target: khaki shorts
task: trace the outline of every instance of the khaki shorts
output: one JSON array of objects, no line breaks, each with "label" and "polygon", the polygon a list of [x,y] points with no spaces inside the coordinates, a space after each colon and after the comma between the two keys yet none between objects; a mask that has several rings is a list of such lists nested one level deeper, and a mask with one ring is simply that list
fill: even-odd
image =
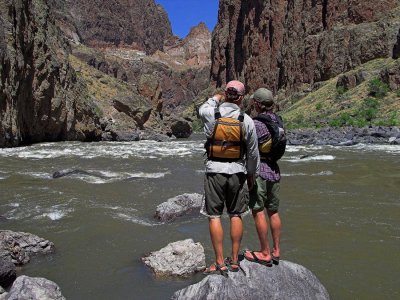
[{"label": "khaki shorts", "polygon": [[258,176],[256,180],[254,188],[250,192],[250,197],[249,206],[251,210],[255,211],[259,211],[265,208],[270,211],[278,211],[280,199],[279,201],[278,195],[280,188],[279,182],[270,182]]},{"label": "khaki shorts", "polygon": [[207,173],[204,180],[205,198],[201,212],[208,217],[219,217],[222,215],[225,205],[228,214],[231,216],[239,216],[248,211],[248,207],[249,197],[246,176],[244,173],[232,174]]}]

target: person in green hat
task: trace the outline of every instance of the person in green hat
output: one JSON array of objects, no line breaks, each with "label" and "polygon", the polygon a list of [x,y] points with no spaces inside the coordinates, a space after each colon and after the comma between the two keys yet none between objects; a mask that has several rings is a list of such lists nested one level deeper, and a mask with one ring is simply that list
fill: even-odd
[{"label": "person in green hat", "polygon": [[[251,97],[253,106],[258,115],[253,119],[255,126],[258,139],[258,146],[260,154],[260,169],[253,189],[250,193],[250,200],[249,204],[255,223],[259,239],[261,249],[258,251],[245,250],[244,256],[247,260],[269,266],[273,264],[279,264],[280,250],[281,220],[278,211],[280,201],[278,195],[281,176],[279,166],[277,162],[284,153],[286,145],[285,133],[283,127],[283,123],[280,117],[274,113],[275,104],[272,92],[265,88],[259,88]],[[270,250],[268,239],[268,223],[266,218],[265,211],[269,219],[273,244],[273,248]]]}]

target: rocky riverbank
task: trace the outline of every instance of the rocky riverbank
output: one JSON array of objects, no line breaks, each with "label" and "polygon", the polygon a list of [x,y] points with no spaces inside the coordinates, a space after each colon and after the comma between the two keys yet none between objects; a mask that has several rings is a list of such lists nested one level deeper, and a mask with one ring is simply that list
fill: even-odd
[{"label": "rocky riverbank", "polygon": [[288,143],[290,145],[323,145],[346,146],[354,145],[359,143],[368,144],[387,144],[396,145],[400,144],[400,129],[397,127],[378,127],[357,128],[353,127],[337,128],[328,127],[319,129],[295,129],[287,131]]},{"label": "rocky riverbank", "polygon": [[53,243],[33,234],[22,232],[15,232],[7,230],[0,230],[0,300],[24,299],[39,300],[61,300],[65,299],[62,295],[60,289],[57,284],[44,278],[34,278],[22,275],[17,278],[16,266],[21,266],[29,262],[32,256],[47,254],[53,252],[55,248]]}]

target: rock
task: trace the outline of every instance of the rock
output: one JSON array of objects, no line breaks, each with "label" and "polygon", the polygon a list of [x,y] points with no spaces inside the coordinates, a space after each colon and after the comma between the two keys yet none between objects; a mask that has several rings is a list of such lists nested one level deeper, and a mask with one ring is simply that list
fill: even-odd
[{"label": "rock", "polygon": [[347,141],[340,142],[339,141],[338,146],[351,146],[357,144],[355,141],[351,140],[347,140]]},{"label": "rock", "polygon": [[194,193],[192,194],[183,194],[167,200],[167,201],[157,206],[155,216],[158,220],[165,221],[169,221],[173,220],[178,217],[189,213],[195,211],[199,211],[202,204],[203,195]]},{"label": "rock", "polygon": [[116,110],[125,114],[133,119],[136,123],[139,128],[142,128],[144,124],[149,119],[152,109],[148,104],[146,99],[136,94],[135,97],[131,96],[122,97],[117,99],[113,99],[113,105]]},{"label": "rock", "polygon": [[138,141],[140,140],[140,136],[139,133],[132,131],[111,131],[112,140],[115,141],[125,142],[130,141]]},{"label": "rock", "polygon": [[[0,289],[2,287],[6,288],[13,283],[16,278],[16,268],[8,252],[0,249]],[[2,295],[1,290],[0,292]]]},{"label": "rock", "polygon": [[194,273],[205,269],[205,259],[204,248],[200,243],[196,243],[191,239],[188,239],[171,243],[158,251],[150,253],[150,255],[142,258],[143,262],[152,269],[156,276],[181,276],[186,277]]},{"label": "rock", "polygon": [[187,138],[191,135],[193,130],[192,129],[191,123],[182,118],[178,119],[175,119],[171,124],[171,130],[173,135],[178,138]]},{"label": "rock", "polygon": [[98,118],[94,110],[95,106],[88,95],[88,89],[77,76],[69,61],[71,50],[66,39],[62,36],[47,6],[47,1],[39,0],[20,0],[10,1],[0,0],[0,97],[2,103],[0,107],[0,147],[8,147],[37,142],[49,141],[72,140],[91,141],[100,139],[101,134]]},{"label": "rock", "polygon": [[168,40],[164,45],[164,52],[172,58],[183,63],[194,66],[198,65],[202,66],[210,64],[211,46],[211,34],[207,27],[202,21],[201,23],[191,29],[189,35],[185,39],[177,41],[173,39]]},{"label": "rock", "polygon": [[359,128],[347,127],[345,128],[327,128],[311,130],[309,129],[300,129],[288,130],[287,134],[288,138],[288,145],[303,145],[307,144],[326,145],[349,146],[359,143],[374,144],[390,144],[390,138],[393,137],[400,138],[400,129],[397,127],[373,127]]},{"label": "rock", "polygon": [[300,265],[286,261],[280,261],[280,265],[270,268],[244,260],[240,263],[244,272],[230,273],[228,278],[218,275],[211,275],[206,277],[200,282],[178,291],[174,293],[172,299],[176,300],[181,299],[226,299],[233,300],[250,299],[254,300],[275,299],[285,299],[289,300],[296,299],[315,299],[322,300],[329,299],[329,294],[325,288],[311,271]]},{"label": "rock", "polygon": [[44,278],[34,278],[23,275],[17,278],[13,284],[10,290],[4,299],[9,300],[20,300],[24,299],[35,300],[65,300],[65,298],[62,294],[60,289],[58,285],[51,281]]},{"label": "rock", "polygon": [[391,137],[390,139],[389,137],[389,141],[388,139],[390,145],[396,145],[400,144],[400,140],[399,140],[395,137]]},{"label": "rock", "polygon": [[162,50],[165,40],[172,36],[172,32],[171,25],[166,12],[162,6],[156,4],[154,0],[117,0],[115,1],[93,0],[58,1],[52,0],[50,2],[52,8],[55,12],[61,28],[67,36],[71,36],[70,31],[74,32],[76,36],[79,36],[81,42],[89,45],[98,47],[117,46],[141,49],[149,53],[153,53],[157,50]]},{"label": "rock", "polygon": [[219,86],[232,79],[239,79],[246,83],[247,91],[251,92],[262,86],[266,86],[274,92],[281,89],[288,94],[299,90],[304,83],[313,84],[314,82],[325,81],[375,58],[388,58],[399,53],[398,46],[393,50],[398,43],[400,9],[398,0],[370,1],[342,1],[338,0],[322,1],[295,1],[286,6],[277,1],[255,1],[229,0],[231,1],[220,1],[218,23],[213,32],[213,43],[211,74],[213,81]]},{"label": "rock", "polygon": [[38,254],[47,254],[53,252],[55,248],[53,243],[49,241],[32,234],[23,232],[15,232],[7,230],[0,230],[0,250],[3,250],[9,253],[11,257],[14,264],[18,265],[22,265],[28,263],[30,259],[30,256]]}]

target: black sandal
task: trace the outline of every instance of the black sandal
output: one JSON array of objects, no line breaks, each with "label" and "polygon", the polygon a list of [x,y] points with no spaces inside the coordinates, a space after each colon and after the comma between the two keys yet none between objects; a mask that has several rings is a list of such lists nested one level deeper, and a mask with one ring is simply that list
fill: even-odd
[{"label": "black sandal", "polygon": [[272,261],[274,265],[279,265],[279,263],[280,257],[278,256],[274,256],[271,252]]},{"label": "black sandal", "polygon": [[244,254],[245,259],[251,262],[254,262],[268,267],[272,267],[272,259],[270,260],[262,260],[258,258],[255,254],[255,251],[245,250],[248,251],[251,255],[253,257],[248,257],[245,255]]},{"label": "black sandal", "polygon": [[[209,268],[205,268],[207,269],[203,272],[204,275],[208,275],[217,274],[221,275],[227,278],[228,276],[228,268],[226,264],[225,263],[220,265],[216,263],[213,263]],[[211,270],[212,265],[213,266],[215,266],[215,270]],[[227,269],[221,269],[225,267]]]},{"label": "black sandal", "polygon": [[227,266],[229,271],[232,272],[237,272],[241,269],[239,261],[233,261],[231,257],[227,257],[224,262]]}]

